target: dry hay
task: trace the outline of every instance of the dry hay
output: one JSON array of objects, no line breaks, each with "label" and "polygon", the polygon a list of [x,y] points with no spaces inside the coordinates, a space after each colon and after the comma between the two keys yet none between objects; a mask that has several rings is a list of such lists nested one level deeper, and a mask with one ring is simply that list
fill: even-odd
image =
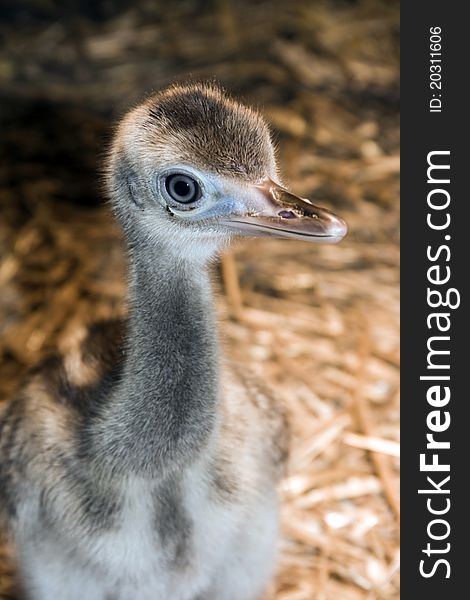
[{"label": "dry hay", "polygon": [[[283,540],[279,572],[268,600],[347,600],[398,599],[399,543],[398,458],[399,451],[398,230],[397,8],[391,2],[304,2],[254,3],[234,9],[234,4],[219,0],[213,13],[191,16],[191,27],[182,38],[173,24],[190,10],[191,2],[177,3],[157,20],[135,7],[103,20],[80,19],[70,35],[67,23],[59,22],[29,33],[10,27],[0,56],[0,72],[9,116],[0,154],[0,401],[13,394],[27,369],[56,346],[82,323],[125,313],[124,269],[119,236],[104,207],[96,205],[93,184],[96,149],[103,146],[111,105],[120,106],[151,86],[161,86],[176,75],[217,76],[226,86],[264,106],[280,144],[280,158],[285,178],[295,191],[331,207],[347,219],[351,233],[340,246],[315,246],[303,243],[266,240],[243,242],[224,262],[225,292],[218,295],[224,350],[235,359],[245,363],[270,384],[290,410],[293,433],[289,471],[282,485]],[[24,108],[40,97],[53,107],[41,124],[25,120]],[[8,562],[0,550],[0,597],[8,598]],[[84,151],[77,177],[78,142]],[[69,127],[72,137],[60,136],[55,130]],[[51,57],[64,68],[51,70]],[[48,144],[61,150],[51,158]]]}]

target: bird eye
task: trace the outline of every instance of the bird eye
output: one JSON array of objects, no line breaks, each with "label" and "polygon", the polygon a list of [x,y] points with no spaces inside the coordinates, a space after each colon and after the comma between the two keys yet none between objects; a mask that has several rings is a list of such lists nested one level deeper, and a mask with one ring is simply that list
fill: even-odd
[{"label": "bird eye", "polygon": [[173,200],[179,203],[188,204],[195,202],[201,197],[201,189],[198,183],[190,177],[184,174],[172,174],[165,178],[165,187],[167,192]]}]

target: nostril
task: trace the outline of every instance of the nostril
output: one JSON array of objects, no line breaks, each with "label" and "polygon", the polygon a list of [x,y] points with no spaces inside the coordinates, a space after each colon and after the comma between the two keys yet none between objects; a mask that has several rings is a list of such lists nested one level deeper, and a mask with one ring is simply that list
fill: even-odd
[{"label": "nostril", "polygon": [[297,218],[297,214],[296,216],[295,213],[289,210],[283,210],[279,212],[278,211],[278,216],[285,219],[290,219]]}]

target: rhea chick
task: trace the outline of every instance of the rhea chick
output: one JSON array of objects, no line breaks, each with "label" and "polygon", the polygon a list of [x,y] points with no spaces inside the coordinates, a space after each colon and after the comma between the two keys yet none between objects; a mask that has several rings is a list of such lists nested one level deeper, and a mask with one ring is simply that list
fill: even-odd
[{"label": "rhea chick", "polygon": [[286,453],[286,429],[282,408],[243,372],[220,366],[208,264],[234,236],[280,236],[320,242],[337,242],[346,234],[345,222],[330,212],[292,194],[279,184],[274,152],[266,124],[256,112],[229,99],[216,86],[171,87],[130,111],[118,126],[107,164],[107,184],[112,205],[127,242],[130,267],[130,316],[126,323],[102,323],[91,328],[63,355],[49,360],[32,374],[22,392],[0,416],[0,505],[15,542],[21,583],[27,599],[38,600],[258,600],[275,568],[278,500],[275,489]]}]

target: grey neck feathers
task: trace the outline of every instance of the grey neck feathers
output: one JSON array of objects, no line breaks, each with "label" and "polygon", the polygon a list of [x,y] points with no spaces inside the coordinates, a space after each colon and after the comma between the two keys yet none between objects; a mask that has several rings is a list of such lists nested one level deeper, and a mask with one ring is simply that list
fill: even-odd
[{"label": "grey neck feathers", "polygon": [[130,245],[130,299],[131,311],[127,342],[126,358],[121,379],[114,392],[97,429],[98,454],[111,460],[114,468],[145,474],[155,474],[189,463],[207,443],[216,421],[218,388],[217,373],[217,345],[209,278],[206,269],[175,258],[165,247],[146,240],[140,240]]}]

